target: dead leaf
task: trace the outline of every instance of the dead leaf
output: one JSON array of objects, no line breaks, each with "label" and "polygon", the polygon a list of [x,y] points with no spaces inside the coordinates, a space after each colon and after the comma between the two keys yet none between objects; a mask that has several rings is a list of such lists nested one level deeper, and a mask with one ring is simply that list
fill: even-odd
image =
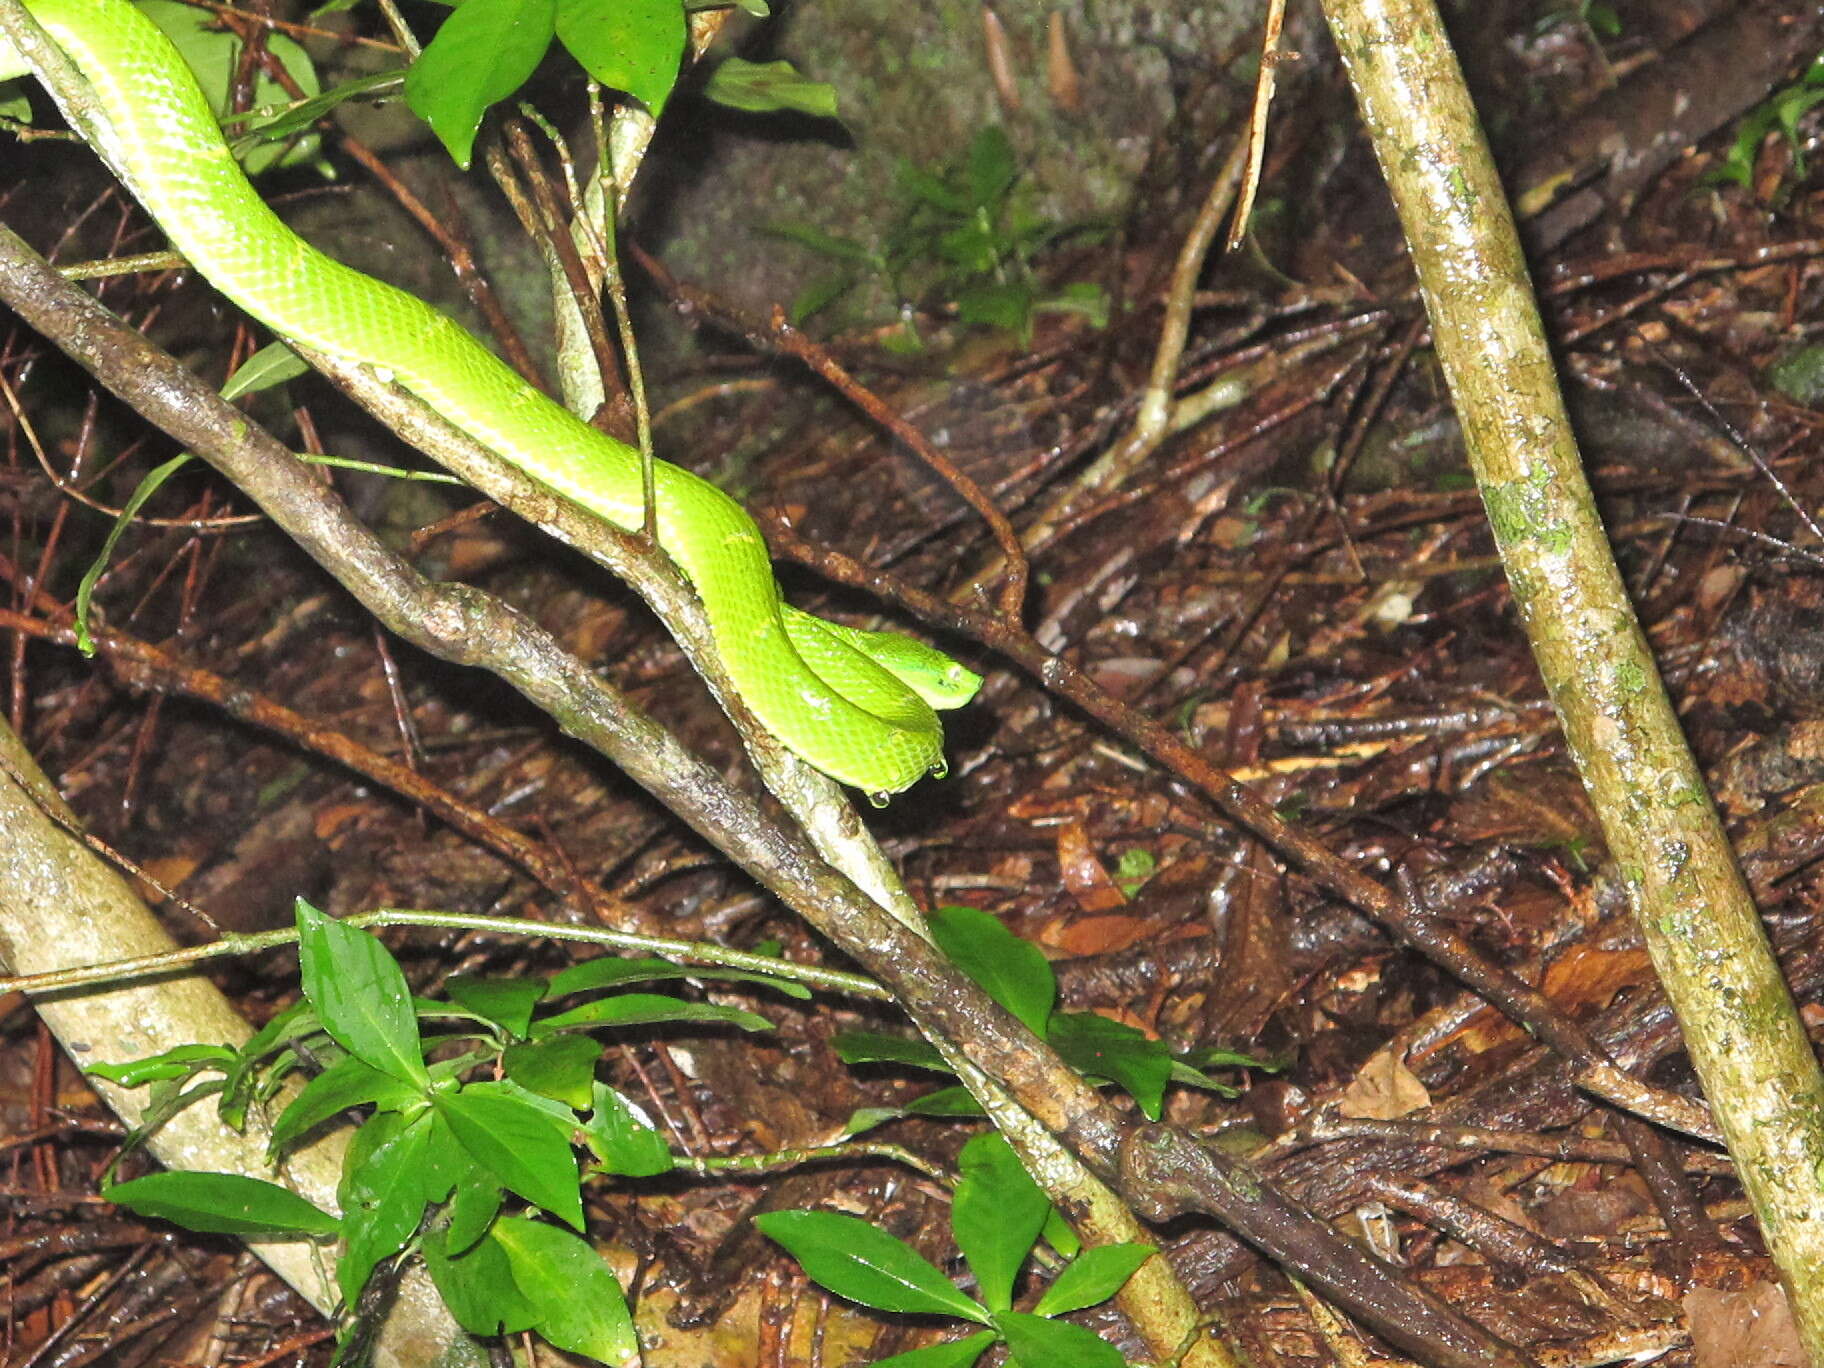
[{"label": "dead leaf", "polygon": [[1693,1288],[1682,1300],[1698,1368],[1804,1368],[1806,1361],[1786,1297],[1777,1284],[1761,1281],[1742,1289]]},{"label": "dead leaf", "polygon": [[1349,1085],[1342,1091],[1338,1103],[1339,1112],[1344,1116],[1367,1119],[1395,1119],[1430,1105],[1429,1093],[1420,1080],[1407,1067],[1399,1050],[1389,1047],[1378,1052],[1366,1062]]}]

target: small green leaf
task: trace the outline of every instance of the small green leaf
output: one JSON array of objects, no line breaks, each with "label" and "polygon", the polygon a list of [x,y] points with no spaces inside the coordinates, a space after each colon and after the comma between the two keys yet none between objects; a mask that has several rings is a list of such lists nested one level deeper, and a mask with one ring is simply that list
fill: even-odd
[{"label": "small green leaf", "polygon": [[533,1094],[505,1081],[471,1084],[455,1092],[434,1094],[434,1106],[462,1147],[504,1187],[581,1230],[583,1223],[576,1159],[564,1123]]},{"label": "small green leaf", "polygon": [[1044,1319],[1040,1316],[1008,1311],[995,1316],[994,1325],[1008,1344],[1010,1356],[1026,1368],[1126,1368],[1126,1360],[1117,1348],[1088,1330],[1066,1321]]},{"label": "small green leaf", "polygon": [[1012,185],[1018,173],[1014,150],[1005,132],[997,125],[989,125],[979,130],[971,141],[967,155],[966,176],[970,197],[977,208],[994,209]]},{"label": "small green leaf", "polygon": [[548,48],[556,27],[557,0],[467,0],[447,18],[406,74],[405,91],[409,106],[429,124],[459,166],[467,170],[481,119],[492,105],[511,96],[530,76]]},{"label": "small green leaf", "polygon": [[955,964],[986,992],[1038,1035],[1043,1035],[1056,999],[1056,977],[1042,951],[1035,945],[1013,934],[995,917],[970,907],[950,906],[937,909],[929,919],[933,938]]},{"label": "small green leaf", "polygon": [[1054,1206],[1048,1212],[1042,1235],[1048,1245],[1065,1259],[1074,1258],[1082,1249],[1081,1239]]},{"label": "small green leaf", "polygon": [[856,277],[847,274],[836,273],[822,276],[800,291],[793,299],[789,309],[789,316],[794,325],[800,325],[827,307],[855,285]]},{"label": "small green leaf", "polygon": [[262,348],[238,367],[221,389],[221,398],[231,401],[245,395],[273,387],[308,372],[308,365],[286,343],[275,341]]},{"label": "small green leaf", "polygon": [[523,1039],[527,1036],[532,1012],[547,993],[546,986],[538,981],[525,979],[487,978],[458,975],[448,979],[444,986],[451,1000],[473,1013],[500,1026],[515,1038]]},{"label": "small green leaf", "polygon": [[605,1172],[634,1177],[650,1176],[670,1171],[675,1161],[662,1136],[640,1116],[621,1094],[597,1081],[593,1090],[593,1110],[582,1132],[584,1140]]},{"label": "small green leaf", "polygon": [[433,1232],[421,1243],[426,1266],[449,1311],[466,1331],[484,1337],[518,1333],[535,1325],[539,1316],[516,1284],[506,1250],[488,1236],[463,1253],[451,1255],[444,1232]]},{"label": "small green leaf", "polygon": [[422,1091],[374,1068],[350,1054],[333,1063],[309,1081],[275,1121],[268,1142],[268,1155],[276,1155],[311,1129],[350,1108],[375,1102],[387,1110],[402,1110],[421,1100]]},{"label": "small green leaf", "polygon": [[1164,1041],[1150,1039],[1135,1028],[1092,1013],[1056,1013],[1048,1028],[1048,1040],[1065,1060],[1085,1075],[1109,1079],[1129,1092],[1149,1120],[1158,1120],[1165,1085],[1172,1074],[1173,1062]]},{"label": "small green leaf", "polygon": [[571,1010],[538,1020],[531,1027],[533,1038],[543,1038],[557,1031],[605,1026],[625,1026],[675,1022],[712,1023],[731,1025],[747,1031],[772,1030],[772,1023],[765,1018],[741,1009],[714,1004],[691,1002],[664,995],[629,993],[596,1000]]},{"label": "small green leaf", "polygon": [[371,934],[330,919],[300,898],[296,904],[303,989],[329,1035],[351,1054],[379,1070],[422,1089],[429,1087],[411,995],[399,966],[381,942]]},{"label": "small green leaf", "polygon": [[[1036,296],[1031,286],[1022,280],[994,281],[967,289],[958,294],[956,300],[959,318],[965,323],[1002,328],[1017,335],[1023,344],[1029,339]],[[986,271],[991,267],[978,268]]]},{"label": "small green leaf", "polygon": [[905,1108],[907,1114],[930,1117],[958,1118],[963,1117],[980,1117],[985,1114],[980,1105],[964,1086],[957,1085],[933,1091],[908,1103]]},{"label": "small green leaf", "polygon": [[559,1348],[609,1365],[638,1359],[640,1346],[617,1276],[589,1244],[567,1230],[521,1217],[502,1217],[496,1224],[489,1238],[505,1250],[514,1283],[537,1317],[533,1323],[539,1334]]},{"label": "small green leaf", "polygon": [[537,1041],[509,1046],[502,1055],[502,1065],[508,1078],[530,1091],[566,1104],[580,1111],[590,1106],[595,1067],[601,1056],[601,1046],[585,1035],[559,1035]]},{"label": "small green leaf", "polygon": [[1120,1243],[1099,1246],[1084,1250],[1062,1270],[1034,1307],[1034,1314],[1046,1317],[1061,1316],[1099,1303],[1114,1295],[1157,1249],[1150,1244]]},{"label": "small green leaf", "polygon": [[928,1346],[874,1361],[870,1368],[970,1368],[987,1348],[998,1338],[993,1331],[983,1330],[959,1340]]},{"label": "small green leaf", "polygon": [[236,1052],[230,1048],[188,1043],[153,1056],[117,1064],[95,1063],[85,1065],[83,1071],[124,1087],[136,1088],[155,1081],[187,1078],[212,1066],[225,1071],[236,1060]]},{"label": "small green leaf", "polygon": [[894,1107],[861,1107],[852,1112],[843,1127],[840,1138],[847,1139],[862,1134],[879,1126],[900,1118],[906,1114],[903,1109]]},{"label": "small green leaf", "polygon": [[121,509],[100,549],[79,582],[74,605],[74,615],[77,648],[83,655],[94,655],[96,648],[88,628],[91,600],[95,586],[106,567],[120,538],[135,519],[139,510],[168,479],[193,458],[186,451],[154,468],[142,479]]},{"label": "small green leaf", "polygon": [[781,222],[767,225],[760,230],[765,235],[791,242],[824,256],[855,264],[878,268],[884,264],[872,249],[856,241],[828,233],[812,225],[792,222]]},{"label": "small green leaf", "polygon": [[680,0],[558,0],[556,30],[559,40],[593,78],[605,86],[629,94],[643,103],[655,118],[661,113],[678,74],[686,39],[686,17]]},{"label": "small green leaf", "polygon": [[951,1218],[955,1238],[976,1277],[980,1299],[991,1312],[1011,1309],[1013,1285],[1043,1226],[1050,1204],[998,1131],[990,1131],[972,1138],[963,1148],[959,1163],[961,1176],[954,1193]]},{"label": "small green leaf", "polygon": [[943,1274],[904,1242],[857,1218],[828,1212],[799,1210],[767,1213],[755,1218],[755,1226],[797,1258],[809,1277],[832,1292],[875,1309],[903,1313],[950,1315],[989,1324],[987,1311],[953,1285]]},{"label": "small green leaf", "polygon": [[320,1031],[320,1024],[308,1001],[301,999],[274,1016],[241,1047],[225,1081],[218,1111],[224,1123],[238,1132],[244,1127],[246,1111],[264,1075],[280,1071],[275,1057],[286,1043]]},{"label": "small green leaf", "polygon": [[724,58],[710,75],[703,92],[708,99],[732,108],[759,113],[794,111],[812,116],[834,119],[838,117],[836,94],[832,85],[806,80],[787,61],[779,60],[763,63],[753,63],[737,57]]},{"label": "small green leaf", "polygon": [[[1152,853],[1144,848],[1135,847],[1121,852],[1114,876],[1124,895],[1131,899],[1156,871],[1157,863]],[[1101,302],[1102,319],[1106,321],[1106,296],[1100,286],[1091,284],[1086,287]],[[1082,291],[1085,287],[1081,284],[1065,287],[1065,292]]]},{"label": "small green leaf", "polygon": [[843,1062],[850,1064],[871,1063],[889,1063],[944,1072],[951,1071],[933,1046],[922,1040],[868,1031],[845,1031],[832,1036],[831,1045]]},{"label": "small green leaf", "polygon": [[165,1219],[191,1230],[253,1238],[296,1238],[333,1236],[340,1229],[338,1219],[289,1190],[266,1181],[236,1174],[171,1171],[104,1187],[101,1196],[144,1216]]},{"label": "small green leaf", "polygon": [[401,86],[405,73],[403,68],[393,68],[346,80],[328,91],[302,100],[289,100],[284,107],[269,116],[245,118],[238,125],[240,131],[231,139],[237,157],[245,160],[251,147],[260,143],[286,142],[302,134],[308,134],[315,123],[349,100],[372,94],[394,94],[391,88]]}]

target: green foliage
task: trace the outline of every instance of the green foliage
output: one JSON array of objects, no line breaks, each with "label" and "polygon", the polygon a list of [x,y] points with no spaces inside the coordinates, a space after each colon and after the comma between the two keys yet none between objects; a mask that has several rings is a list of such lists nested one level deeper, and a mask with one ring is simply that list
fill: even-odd
[{"label": "green foliage", "polygon": [[[768,1023],[753,1014],[625,987],[678,977],[740,979],[803,997],[804,988],[756,973],[681,966],[660,959],[597,959],[563,971],[548,981],[458,978],[448,984],[451,1002],[415,1000],[400,966],[377,937],[325,916],[300,900],[297,917],[304,1000],[272,1020],[241,1048],[194,1044],[94,1072],[122,1085],[152,1088],[151,1126],[193,1102],[214,1095],[223,1120],[240,1129],[252,1104],[275,1097],[307,1059],[319,1066],[274,1119],[269,1146],[275,1161],[324,1123],[359,1109],[365,1117],[351,1139],[338,1192],[340,1219],[276,1184],[233,1174],[162,1172],[105,1189],[122,1206],[199,1230],[271,1239],[341,1238],[338,1287],[351,1308],[376,1270],[394,1259],[421,1256],[459,1323],[479,1335],[533,1329],[562,1350],[617,1363],[638,1354],[632,1323],[614,1274],[584,1240],[578,1145],[586,1147],[591,1173],[649,1177],[672,1169],[671,1151],[634,1105],[594,1075],[601,1049],[583,1032],[610,1026],[705,1023],[763,1030]],[[507,1194],[572,1228],[501,1208]],[[566,1011],[543,1010],[551,998],[591,995]]]},{"label": "green foliage", "polygon": [[1778,391],[1795,402],[1813,408],[1824,407],[1824,346],[1811,344],[1800,347],[1784,356],[1769,369],[1769,379]]},{"label": "green foliage", "polygon": [[[1159,1119],[1165,1086],[1171,1082],[1232,1096],[1236,1091],[1205,1074],[1209,1067],[1273,1067],[1263,1061],[1227,1052],[1201,1051],[1175,1055],[1164,1041],[1150,1038],[1136,1028],[1093,1014],[1055,1011],[1056,976],[1040,950],[1009,932],[995,917],[967,907],[944,907],[929,917],[934,940],[966,975],[1087,1077],[1116,1084],[1131,1094],[1149,1119]],[[941,1055],[925,1042],[884,1033],[855,1031],[836,1034],[831,1043],[846,1063],[883,1063],[949,1073]],[[905,1107],[906,1113],[929,1116],[980,1116],[980,1109],[962,1088],[945,1088]]]},{"label": "green foliage", "polygon": [[821,118],[836,119],[838,115],[835,89],[827,84],[811,81],[800,75],[790,63],[781,59],[757,64],[737,57],[729,57],[720,62],[706,82],[703,93],[708,99],[732,108],[755,113],[794,112]]},{"label": "green foliage", "polygon": [[492,105],[513,95],[527,81],[555,38],[597,82],[632,96],[658,116],[675,84],[686,38],[686,19],[682,0],[463,0],[412,64],[404,80],[407,103],[432,128],[458,165],[468,168],[481,119]]},{"label": "green foliage", "polygon": [[[233,77],[241,61],[242,43],[237,33],[221,27],[214,13],[174,0],[139,0],[139,7],[167,34],[191,68],[219,119],[229,117],[228,102]],[[318,141],[307,122],[274,138],[263,132],[261,137],[244,139],[235,150],[248,175],[315,159]],[[266,50],[276,57],[306,97],[316,97],[321,92],[315,69],[304,49],[290,37],[275,32],[264,35]],[[252,106],[257,116],[289,108],[293,103],[290,93],[264,70],[255,67]]]},{"label": "green foliage", "polygon": [[1802,180],[1808,172],[1798,125],[1803,116],[1824,100],[1824,56],[1817,58],[1796,83],[1781,90],[1744,115],[1722,163],[1705,175],[1706,183],[1732,183],[1751,190],[1755,162],[1762,143],[1769,134],[1778,131],[1786,141],[1791,159],[1791,174],[1788,184]]},{"label": "green foliage", "polygon": [[[1040,219],[1020,190],[1020,172],[1012,145],[998,125],[979,129],[957,165],[946,168],[922,168],[902,162],[897,175],[897,212],[879,244],[871,246],[800,224],[774,224],[768,232],[840,264],[802,289],[792,305],[792,317],[800,322],[825,308],[870,275],[878,278],[897,299],[908,304],[931,297],[951,304],[962,322],[1006,329],[1028,344],[1036,314],[1075,311],[1100,326],[1106,321],[1106,298],[1098,285],[1078,282],[1044,294],[1033,272],[1032,259],[1044,247],[1081,227]],[[921,343],[914,333],[905,342],[915,348]]]},{"label": "green foliage", "polygon": [[812,1279],[831,1292],[880,1311],[952,1317],[988,1327],[972,1336],[879,1360],[874,1368],[967,1368],[996,1340],[1008,1345],[1009,1363],[1027,1368],[1120,1368],[1124,1361],[1118,1350],[1087,1330],[1052,1318],[1102,1302],[1116,1293],[1154,1250],[1151,1245],[1107,1245],[1082,1252],[1066,1265],[1029,1314],[1012,1310],[1014,1285],[1037,1242],[1052,1208],[1001,1137],[992,1131],[972,1139],[962,1153],[962,1176],[952,1206],[952,1230],[959,1250],[974,1275],[981,1299],[969,1297],[925,1258],[902,1241],[859,1218],[822,1211],[778,1211],[755,1217],[755,1225],[794,1256]]}]

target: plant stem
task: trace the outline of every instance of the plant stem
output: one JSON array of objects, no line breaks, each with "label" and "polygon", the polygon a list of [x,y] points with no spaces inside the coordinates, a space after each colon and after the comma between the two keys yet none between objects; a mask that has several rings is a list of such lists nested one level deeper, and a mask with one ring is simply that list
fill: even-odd
[{"label": "plant stem", "polygon": [[1325,9],[1406,233],[1475,474],[1526,632],[1655,965],[1786,1287],[1812,1363],[1824,1362],[1824,1083],[1749,894],[1624,589],[1582,470],[1512,219],[1453,53],[1432,0],[1325,0]]}]

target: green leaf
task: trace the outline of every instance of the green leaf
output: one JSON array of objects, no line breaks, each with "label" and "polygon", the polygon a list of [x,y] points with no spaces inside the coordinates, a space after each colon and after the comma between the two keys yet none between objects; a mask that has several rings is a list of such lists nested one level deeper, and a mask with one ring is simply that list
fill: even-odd
[{"label": "green leaf", "polygon": [[1213,1092],[1224,1097],[1234,1097],[1239,1095],[1240,1090],[1215,1079],[1178,1057],[1174,1057],[1171,1064],[1170,1081],[1181,1085]]},{"label": "green leaf", "polygon": [[674,1167],[674,1159],[662,1136],[635,1112],[631,1104],[615,1090],[597,1081],[594,1085],[592,1113],[582,1132],[584,1140],[604,1171],[625,1176],[642,1177],[668,1172]]},{"label": "green leaf", "polygon": [[995,1342],[997,1335],[992,1331],[984,1330],[959,1340],[928,1346],[874,1361],[870,1368],[971,1368],[986,1348]]},{"label": "green leaf", "polygon": [[1768,370],[1768,379],[1778,391],[1796,403],[1813,408],[1824,407],[1824,345],[1812,344],[1800,347],[1781,358]]},{"label": "green leaf", "polygon": [[231,401],[245,395],[273,387],[307,372],[309,367],[286,343],[275,341],[262,348],[238,367],[221,389],[221,398]]},{"label": "green leaf", "polygon": [[967,157],[966,176],[970,197],[977,208],[994,209],[1017,177],[1017,164],[1013,148],[1003,129],[996,125],[989,125],[979,130],[971,141]]},{"label": "green leaf", "polygon": [[760,230],[764,235],[795,243],[821,255],[835,259],[878,269],[884,264],[873,250],[856,241],[828,233],[812,225],[792,222],[781,222],[767,225]]},{"label": "green leaf", "polygon": [[960,218],[969,216],[973,208],[967,195],[954,189],[938,177],[908,162],[902,161],[896,168],[895,176],[898,188],[907,197],[919,201],[948,215]]},{"label": "green leaf", "polygon": [[937,909],[930,918],[931,934],[941,949],[966,975],[1036,1034],[1043,1035],[1056,999],[1056,976],[1039,947],[1015,935],[994,916],[969,907],[949,906]]},{"label": "green leaf", "polygon": [[593,78],[605,86],[629,94],[643,103],[655,118],[660,114],[676,81],[686,39],[686,18],[681,0],[557,0],[556,30],[559,40]]},{"label": "green leaf", "polygon": [[282,109],[268,116],[245,119],[239,126],[240,132],[231,139],[237,157],[244,158],[257,143],[285,142],[310,131],[315,123],[349,100],[378,92],[393,93],[391,88],[403,85],[404,68],[392,68],[347,80],[324,92],[303,100],[291,101]]},{"label": "green leaf", "polygon": [[527,1090],[566,1104],[580,1111],[590,1107],[595,1067],[602,1054],[602,1047],[586,1035],[559,1035],[547,1039],[510,1046],[503,1052],[502,1063],[506,1076]]},{"label": "green leaf", "polygon": [[349,1108],[376,1102],[385,1110],[404,1110],[423,1097],[419,1089],[376,1069],[352,1055],[346,1055],[312,1078],[275,1121],[267,1144],[268,1155],[277,1155],[298,1137]]},{"label": "green leaf", "polygon": [[664,995],[629,993],[590,1002],[571,1010],[538,1020],[532,1027],[533,1038],[542,1038],[560,1030],[612,1026],[624,1026],[676,1022],[706,1022],[730,1025],[749,1031],[771,1030],[773,1025],[767,1019],[741,1009],[714,1004],[690,1002]]},{"label": "green leaf", "polygon": [[445,983],[445,990],[453,1001],[476,1015],[500,1026],[515,1038],[523,1039],[527,1037],[532,1011],[547,995],[547,986],[535,980],[466,976],[451,976]]},{"label": "green leaf", "polygon": [[[213,13],[173,0],[140,0],[139,6],[171,39],[195,74],[218,120],[227,116],[230,87],[240,64],[243,46],[238,34],[221,26]],[[296,41],[280,33],[270,31],[263,36],[264,45],[308,98],[318,93],[321,85],[307,53]],[[269,143],[237,149],[237,154],[250,177],[279,165],[293,165],[316,156],[315,136],[290,145]],[[256,65],[251,105],[256,109],[289,105],[293,98],[283,85]]]},{"label": "green leaf", "polygon": [[428,1112],[409,1121],[394,1112],[375,1117],[360,1128],[347,1151],[339,1194],[343,1210],[344,1249],[335,1270],[344,1302],[353,1307],[375,1266],[402,1250],[418,1228],[428,1203],[447,1195],[447,1187],[441,1194],[427,1164],[433,1119]]},{"label": "green leaf", "polygon": [[1082,1249],[1081,1239],[1054,1206],[1048,1212],[1042,1234],[1046,1242],[1059,1254],[1067,1259],[1074,1258]]},{"label": "green leaf", "polygon": [[91,600],[95,586],[110,560],[115,547],[142,507],[172,475],[191,460],[192,456],[187,451],[156,467],[144,477],[123,506],[101,548],[79,581],[74,607],[76,643],[81,654],[93,656],[96,649],[88,628]]},{"label": "green leaf", "polygon": [[330,919],[300,898],[296,904],[303,989],[329,1035],[351,1054],[379,1070],[422,1089],[429,1087],[411,995],[402,972],[383,944],[373,935]]},{"label": "green leaf", "polygon": [[903,1109],[895,1107],[861,1107],[852,1112],[842,1128],[840,1139],[848,1139],[900,1118],[906,1114]]},{"label": "green leaf", "polygon": [[1097,1304],[1114,1295],[1156,1250],[1151,1244],[1116,1243],[1086,1249],[1062,1270],[1034,1307],[1034,1314],[1046,1317],[1060,1316]]},{"label": "green leaf", "polygon": [[957,1085],[934,1091],[908,1103],[905,1108],[908,1114],[921,1116],[951,1118],[985,1116],[980,1105],[964,1086]]},{"label": "green leaf", "polygon": [[[1157,862],[1151,851],[1136,847],[1124,851],[1120,855],[1114,877],[1125,896],[1131,899],[1156,872]],[[1086,290],[1100,301],[1102,320],[1105,324],[1107,304],[1105,292],[1098,285],[1080,283],[1067,286],[1052,300],[1047,301],[1044,307],[1062,307],[1057,300],[1073,292],[1081,294]]]},{"label": "green leaf", "polygon": [[956,300],[959,318],[965,323],[1002,328],[1016,334],[1023,344],[1029,340],[1036,295],[1031,286],[1023,281],[995,282],[975,286],[959,293]]},{"label": "green leaf", "polygon": [[82,1071],[124,1087],[136,1088],[155,1081],[188,1078],[212,1066],[225,1072],[236,1060],[236,1051],[226,1047],[189,1043],[142,1059],[115,1064],[95,1063],[85,1065]]},{"label": "green leaf", "polygon": [[236,1059],[224,1082],[218,1113],[225,1124],[238,1132],[244,1128],[247,1108],[263,1083],[289,1072],[296,1064],[296,1053],[284,1048],[286,1043],[321,1031],[320,1024],[308,1001],[300,999],[268,1021],[237,1053]]},{"label": "green leaf", "polygon": [[444,1232],[434,1232],[421,1243],[426,1266],[449,1311],[465,1330],[482,1337],[519,1333],[537,1323],[537,1313],[518,1287],[505,1249],[488,1236],[466,1251],[452,1256]]},{"label": "green leaf", "polygon": [[807,80],[798,73],[788,61],[778,60],[762,63],[753,63],[737,57],[728,57],[723,60],[710,75],[703,92],[708,99],[732,108],[759,113],[791,111],[824,118],[838,119],[836,92],[831,85]]},{"label": "green leaf", "polygon": [[980,1299],[991,1312],[1010,1309],[1014,1283],[1043,1226],[1050,1203],[1024,1169],[1005,1139],[998,1132],[990,1131],[972,1138],[963,1148],[959,1161],[961,1176],[954,1192],[951,1219],[956,1241],[976,1277]]},{"label": "green leaf", "polygon": [[1025,1368],[1126,1368],[1126,1361],[1119,1350],[1090,1331],[1066,1321],[1050,1320],[1034,1315],[1008,1311],[995,1316],[994,1325],[1008,1344],[1010,1356]]},{"label": "green leaf", "polygon": [[988,1324],[986,1310],[954,1286],[939,1270],[899,1239],[862,1220],[831,1212],[798,1210],[767,1213],[755,1218],[755,1226],[797,1258],[809,1277],[828,1290],[874,1309],[903,1313],[950,1315]]},{"label": "green leaf", "polygon": [[838,1032],[831,1040],[831,1045],[843,1062],[850,1064],[871,1063],[891,1063],[943,1072],[951,1072],[934,1047],[922,1040],[869,1031]]},{"label": "green leaf", "polygon": [[789,316],[794,325],[800,325],[827,307],[855,285],[856,277],[847,274],[835,273],[821,276],[795,294],[789,308]]},{"label": "green leaf", "polygon": [[467,1086],[453,1093],[435,1093],[433,1104],[463,1149],[507,1189],[581,1230],[583,1225],[577,1164],[564,1123],[538,1102],[538,1097],[508,1082],[483,1082]]},{"label": "green leaf", "polygon": [[492,105],[514,94],[530,76],[548,48],[556,27],[557,0],[467,0],[447,18],[406,74],[405,91],[409,106],[429,124],[459,166],[467,170],[481,119]]},{"label": "green leaf", "polygon": [[637,982],[683,979],[751,982],[775,989],[799,1000],[808,1000],[812,993],[801,984],[764,973],[708,966],[685,966],[660,958],[625,958],[605,956],[574,965],[556,974],[550,981],[548,995],[557,998],[580,992]]},{"label": "green leaf", "polygon": [[338,1219],[289,1190],[266,1181],[235,1174],[173,1171],[148,1175],[125,1183],[106,1186],[100,1195],[143,1216],[165,1219],[191,1230],[253,1238],[299,1238],[332,1236],[340,1229]]},{"label": "green leaf", "polygon": [[533,1323],[539,1334],[559,1348],[611,1365],[638,1359],[640,1346],[622,1290],[613,1271],[589,1244],[567,1230],[521,1217],[502,1217],[489,1237],[505,1251],[514,1283],[537,1316]]},{"label": "green leaf", "polygon": [[1172,1073],[1173,1062],[1165,1042],[1148,1038],[1135,1028],[1092,1013],[1057,1013],[1052,1017],[1047,1034],[1051,1044],[1066,1061],[1085,1075],[1109,1079],[1130,1092],[1148,1120],[1158,1120],[1164,1088]]}]

